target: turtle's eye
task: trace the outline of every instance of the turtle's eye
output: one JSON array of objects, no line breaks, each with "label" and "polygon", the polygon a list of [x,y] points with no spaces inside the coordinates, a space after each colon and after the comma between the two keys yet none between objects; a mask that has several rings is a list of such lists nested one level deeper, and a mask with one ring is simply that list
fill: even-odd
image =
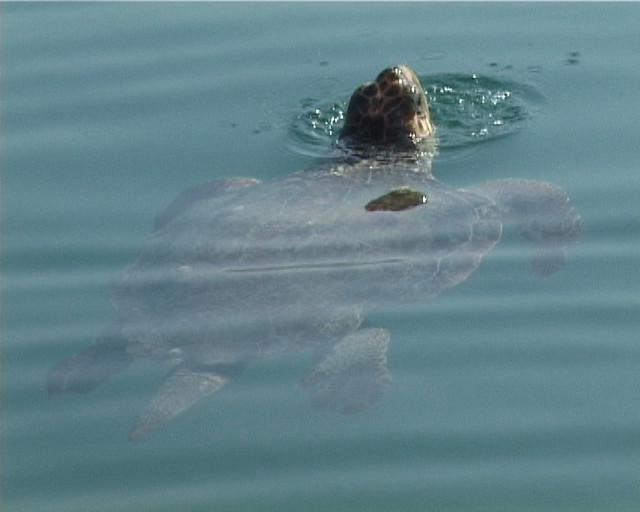
[{"label": "turtle's eye", "polygon": [[414,86],[414,87],[411,88],[411,93],[412,99],[418,113],[423,113],[425,109],[424,108],[424,99],[423,97]]}]

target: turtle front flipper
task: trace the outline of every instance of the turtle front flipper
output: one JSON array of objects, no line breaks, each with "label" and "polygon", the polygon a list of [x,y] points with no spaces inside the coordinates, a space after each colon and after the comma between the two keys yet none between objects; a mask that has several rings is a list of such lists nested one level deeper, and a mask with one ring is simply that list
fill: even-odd
[{"label": "turtle front flipper", "polygon": [[305,378],[302,383],[308,394],[311,405],[318,408],[325,408],[342,413],[353,413],[364,409],[376,402],[391,379],[386,367],[387,360],[386,354],[390,336],[387,330],[380,328],[360,329],[344,337],[317,363],[315,367]]},{"label": "turtle front flipper", "polygon": [[501,179],[474,186],[467,189],[496,201],[505,223],[513,225],[521,235],[532,247],[531,268],[533,272],[541,276],[548,276],[558,271],[565,264],[568,247],[580,238],[582,231],[582,219],[573,207],[566,193],[556,186],[549,183],[532,181],[523,179]]},{"label": "turtle front flipper", "polygon": [[183,366],[179,366],[169,374],[161,386],[138,417],[136,423],[129,436],[130,440],[135,441],[143,439],[160,426],[190,407],[202,398],[219,390],[229,381],[230,376],[241,369],[234,364],[232,369],[226,367],[197,368],[193,369]]}]

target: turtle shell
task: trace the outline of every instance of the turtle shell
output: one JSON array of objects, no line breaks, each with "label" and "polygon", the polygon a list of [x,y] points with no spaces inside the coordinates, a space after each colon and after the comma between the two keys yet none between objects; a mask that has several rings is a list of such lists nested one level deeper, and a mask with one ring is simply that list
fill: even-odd
[{"label": "turtle shell", "polygon": [[[246,180],[247,186],[235,186],[228,181],[203,186],[206,191],[190,191],[191,203],[165,216],[162,224],[142,249],[134,262],[123,272],[114,289],[114,302],[121,316],[131,354],[171,359],[178,356],[212,364],[273,355],[285,350],[334,339],[358,327],[363,309],[431,298],[466,279],[500,238],[502,228],[492,201],[472,193],[454,189],[436,181],[428,173],[379,169],[369,173],[341,173],[332,168],[302,172],[269,184]],[[421,197],[406,207],[395,207],[394,198]],[[391,202],[393,206],[373,209],[368,206],[377,200]]]}]

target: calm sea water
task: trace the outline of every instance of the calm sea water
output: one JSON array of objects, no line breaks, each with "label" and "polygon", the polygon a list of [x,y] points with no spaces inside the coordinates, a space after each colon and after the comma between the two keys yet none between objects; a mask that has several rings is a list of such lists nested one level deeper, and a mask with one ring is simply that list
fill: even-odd
[{"label": "calm sea water", "polygon": [[[640,142],[637,119],[640,111],[640,5],[390,4],[3,4],[2,21],[2,511],[348,510],[629,511],[640,509],[640,280],[638,250],[640,243]],[[252,366],[226,390],[198,405],[141,444],[126,441],[134,417],[162,379],[165,369],[142,361],[88,395],[46,396],[46,373],[61,358],[84,348],[116,317],[106,293],[112,278],[133,256],[152,228],[154,218],[185,187],[217,177],[254,176],[267,181],[314,165],[336,139],[332,113],[341,112],[353,88],[395,62],[411,64],[431,90],[443,145],[433,169],[441,180],[460,186],[489,179],[519,177],[553,182],[567,191],[584,219],[584,234],[561,271],[544,281],[529,273],[522,241],[509,233],[469,280],[435,301],[371,312],[366,323],[391,329],[390,368],[394,381],[380,403],[359,415],[343,417],[309,408],[297,384],[311,362],[306,354]],[[453,87],[453,102],[447,103],[446,86]]]}]

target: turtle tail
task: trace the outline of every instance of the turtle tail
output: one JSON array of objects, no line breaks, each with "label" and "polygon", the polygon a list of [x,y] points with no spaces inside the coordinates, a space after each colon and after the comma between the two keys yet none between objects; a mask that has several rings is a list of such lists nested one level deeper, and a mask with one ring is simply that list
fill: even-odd
[{"label": "turtle tail", "polygon": [[46,389],[49,394],[59,394],[69,392],[85,393],[93,389],[113,375],[125,370],[133,359],[131,355],[127,353],[127,340],[123,338],[118,329],[110,329],[97,339],[91,347],[80,353],[60,361],[51,371],[47,380]]}]

